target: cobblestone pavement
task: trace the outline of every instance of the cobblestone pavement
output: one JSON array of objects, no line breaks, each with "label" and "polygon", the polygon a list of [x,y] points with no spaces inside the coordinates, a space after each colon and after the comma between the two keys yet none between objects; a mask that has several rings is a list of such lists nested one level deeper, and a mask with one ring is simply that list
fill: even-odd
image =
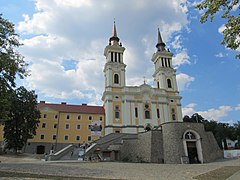
[{"label": "cobblestone pavement", "polygon": [[[200,164],[160,164],[138,163],[129,163],[107,162],[103,162],[93,163],[89,162],[69,161],[63,161],[59,162],[47,161],[47,162],[39,160],[37,161],[30,161],[4,162],[0,163],[0,171],[22,172],[26,173],[63,176],[71,176],[85,178],[83,177],[96,179],[100,178],[109,179],[149,179],[156,179],[160,180],[169,179],[173,180],[176,179],[180,180],[183,179],[192,179],[198,175],[202,174],[227,166],[240,166],[240,159],[232,159],[230,160],[223,160],[212,163]],[[1,179],[10,179],[8,178],[0,178]],[[17,178],[9,178],[12,179],[19,179]]]}]

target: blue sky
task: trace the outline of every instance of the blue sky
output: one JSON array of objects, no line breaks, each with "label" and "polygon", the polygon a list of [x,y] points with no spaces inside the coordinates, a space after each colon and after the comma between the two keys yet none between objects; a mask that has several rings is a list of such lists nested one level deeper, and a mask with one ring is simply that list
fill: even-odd
[{"label": "blue sky", "polygon": [[54,103],[66,102],[73,104],[80,104],[84,103],[102,105],[101,97],[104,87],[103,67],[105,62],[103,51],[112,32],[113,19],[116,18],[118,36],[126,49],[124,56],[124,61],[127,65],[126,73],[127,85],[139,85],[143,83],[143,77],[145,76],[148,84],[154,85],[152,76],[154,67],[151,61],[152,54],[156,51],[155,47],[157,39],[157,27],[159,26],[163,39],[174,55],[173,63],[177,71],[177,79],[182,100],[183,114],[190,115],[197,112],[207,119],[212,119],[224,122],[232,123],[240,121],[240,60],[235,58],[236,52],[225,48],[220,44],[223,38],[221,30],[225,22],[217,16],[212,23],[200,24],[199,19],[201,13],[192,7],[199,1],[189,0],[100,0],[0,0],[0,13],[7,19],[15,24],[15,28],[20,37],[20,41],[24,44],[19,50],[29,64],[28,68],[32,75],[23,80],[18,80],[18,86],[23,85],[30,89],[34,89],[38,95],[38,101],[43,100]]}]

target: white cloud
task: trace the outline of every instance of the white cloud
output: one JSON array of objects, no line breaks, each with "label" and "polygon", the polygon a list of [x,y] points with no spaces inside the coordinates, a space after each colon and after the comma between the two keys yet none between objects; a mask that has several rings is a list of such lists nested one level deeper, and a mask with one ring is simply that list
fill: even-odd
[{"label": "white cloud", "polygon": [[85,1],[87,0],[55,0],[55,2],[57,5],[58,6],[66,8],[67,7],[76,8],[86,6],[90,6],[92,5],[92,1],[90,0]]},{"label": "white cloud", "polygon": [[[17,29],[23,36],[22,42],[25,44],[21,49],[21,53],[25,56],[25,60],[29,62],[32,76],[27,78],[26,80],[30,88],[34,89],[44,97],[62,98],[77,98],[79,101],[84,99],[93,104],[101,104],[100,98],[104,88],[103,68],[105,61],[103,54],[103,50],[108,43],[108,39],[111,35],[113,18],[116,17],[118,34],[126,49],[124,60],[127,66],[126,79],[128,85],[137,85],[136,83],[143,84],[143,76],[146,77],[147,82],[152,83],[152,75],[154,70],[154,66],[150,59],[154,51],[157,37],[157,26],[159,24],[164,41],[167,42],[172,38],[173,33],[180,32],[183,28],[187,28],[188,24],[187,13],[188,13],[187,0],[151,0],[147,1],[143,0],[139,0],[137,4],[135,0],[123,1],[111,0],[113,1],[105,0],[100,1],[96,0],[35,0],[35,6],[36,12],[31,16],[27,14],[23,14],[24,20],[18,23]],[[176,66],[190,62],[186,50],[176,55]],[[73,60],[75,62],[75,68],[66,71],[62,65],[65,60]],[[180,87],[186,88],[193,79],[186,77],[180,83]],[[180,41],[175,43],[181,45]],[[161,16],[158,15],[161,11]]]},{"label": "white cloud", "polygon": [[175,49],[177,52],[178,53],[174,56],[173,57],[173,66],[176,68],[180,68],[178,67],[184,64],[191,64],[189,54],[188,56],[187,50],[182,44],[182,37],[181,35],[177,35],[173,38],[175,39],[171,42],[171,47]]},{"label": "white cloud", "polygon": [[181,41],[181,37],[182,36],[178,35],[176,36],[175,36],[174,40],[171,44],[171,46],[175,49],[181,49],[182,47]]},{"label": "white cloud", "polygon": [[221,34],[223,34],[223,32],[226,28],[225,24],[221,25],[218,29],[218,32]]},{"label": "white cloud", "polygon": [[195,79],[195,78],[183,73],[179,73],[181,74],[177,74],[176,78],[177,78],[178,87],[179,91],[181,91],[185,90],[189,87],[190,83],[194,81]]},{"label": "white cloud", "polygon": [[197,111],[196,108],[196,104],[194,103],[192,103],[182,108],[183,113],[183,117],[184,115],[188,115],[190,116],[195,113],[197,113],[199,114],[206,119],[209,120],[210,120],[222,121],[227,122],[223,119],[229,115],[229,112],[233,111],[233,108],[230,106],[225,106],[227,105],[220,106],[217,108],[213,108],[203,111]]},{"label": "white cloud", "polygon": [[235,108],[236,111],[240,111],[240,104],[238,104]]},{"label": "white cloud", "polygon": [[192,104],[189,104],[185,107],[182,108],[182,112],[183,116],[187,115],[190,116],[194,114],[195,113],[196,113],[195,109],[196,105],[195,103],[190,103]]},{"label": "white cloud", "polygon": [[221,52],[217,54],[214,56],[220,58],[224,57],[223,53]]},{"label": "white cloud", "polygon": [[186,64],[190,64],[190,58],[188,54],[186,49],[184,49],[184,50],[177,54],[173,57],[173,66],[177,68],[181,65]]},{"label": "white cloud", "polygon": [[212,120],[212,119],[215,120],[220,121],[221,119],[222,118],[227,116],[229,112],[233,110],[231,106],[220,106],[216,109],[212,108],[206,111],[199,111],[198,113],[202,115],[205,119]]}]

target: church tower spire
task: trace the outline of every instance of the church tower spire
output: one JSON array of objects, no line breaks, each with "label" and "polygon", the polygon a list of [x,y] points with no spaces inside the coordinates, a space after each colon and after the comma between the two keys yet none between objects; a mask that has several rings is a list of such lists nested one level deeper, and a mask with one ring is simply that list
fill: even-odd
[{"label": "church tower spire", "polygon": [[119,44],[119,40],[120,40],[117,35],[117,32],[115,20],[114,21],[113,29],[112,33],[112,37],[109,38],[109,44],[112,45]]},{"label": "church tower spire", "polygon": [[158,42],[156,46],[158,52],[159,51],[165,51],[165,46],[166,46],[162,39],[161,34],[159,28],[158,29]]}]

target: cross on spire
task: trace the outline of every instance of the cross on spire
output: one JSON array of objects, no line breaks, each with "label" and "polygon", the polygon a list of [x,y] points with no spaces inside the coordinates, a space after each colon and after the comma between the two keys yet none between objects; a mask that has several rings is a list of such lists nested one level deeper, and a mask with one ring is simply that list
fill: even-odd
[{"label": "cross on spire", "polygon": [[146,78],[147,77],[143,76],[143,81],[145,85],[146,83]]}]

